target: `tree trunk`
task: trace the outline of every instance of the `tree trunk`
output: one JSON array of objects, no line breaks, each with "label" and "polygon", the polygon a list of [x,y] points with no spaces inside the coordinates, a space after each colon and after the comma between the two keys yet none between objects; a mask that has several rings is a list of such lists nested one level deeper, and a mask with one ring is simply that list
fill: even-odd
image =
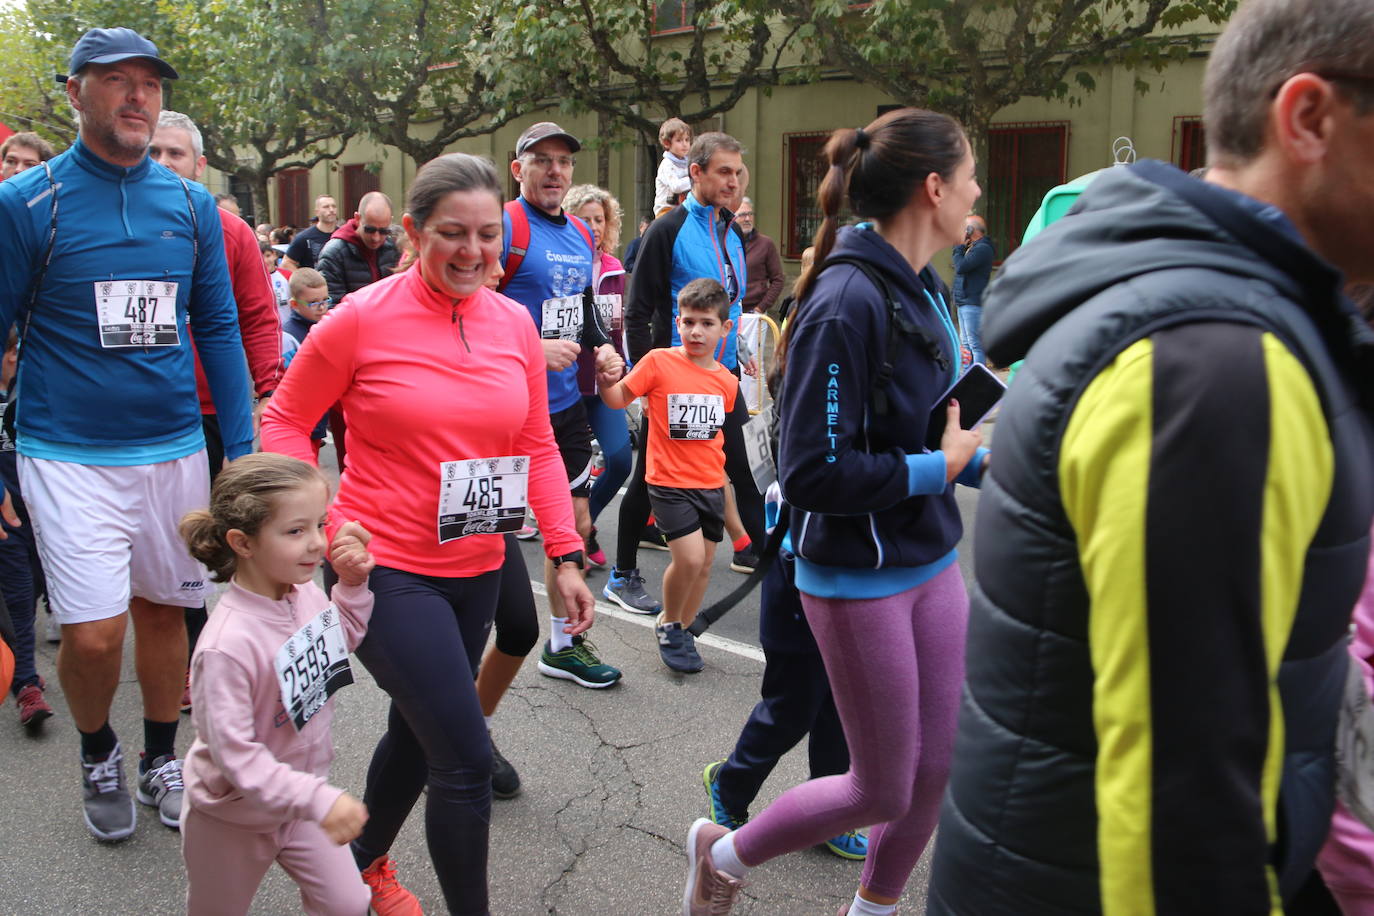
[{"label": "tree trunk", "polygon": [[606,113],[598,111],[597,116],[597,127],[598,139],[602,141],[597,148],[597,185],[601,188],[610,188],[610,149],[609,144],[605,142],[611,132],[610,120]]},{"label": "tree trunk", "polygon": [[272,218],[268,188],[269,176],[265,170],[246,170],[240,173],[242,178],[248,185],[252,195],[255,223],[270,222],[278,226],[279,221]]}]

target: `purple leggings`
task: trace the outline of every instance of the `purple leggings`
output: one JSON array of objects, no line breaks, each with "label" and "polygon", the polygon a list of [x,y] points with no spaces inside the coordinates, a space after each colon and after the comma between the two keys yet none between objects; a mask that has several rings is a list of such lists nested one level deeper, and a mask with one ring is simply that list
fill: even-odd
[{"label": "purple leggings", "polygon": [[876,895],[899,898],[936,824],[940,800],[949,774],[964,667],[968,599],[957,563],[921,586],[881,599],[824,599],[802,594],[806,617],[819,645],[851,754],[851,770],[846,774],[815,779],[788,790],[735,834],[735,849],[742,862],[752,867],[782,854],[813,846],[847,830],[874,824],[861,883]]}]

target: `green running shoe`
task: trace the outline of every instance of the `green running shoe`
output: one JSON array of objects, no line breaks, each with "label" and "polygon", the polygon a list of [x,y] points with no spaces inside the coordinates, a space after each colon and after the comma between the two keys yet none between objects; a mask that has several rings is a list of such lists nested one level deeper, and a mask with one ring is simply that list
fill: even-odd
[{"label": "green running shoe", "polygon": [[600,689],[614,685],[621,677],[621,670],[602,663],[596,654],[592,643],[583,636],[572,636],[572,647],[554,653],[547,641],[544,645],[537,669],[546,676],[569,680],[589,689]]}]

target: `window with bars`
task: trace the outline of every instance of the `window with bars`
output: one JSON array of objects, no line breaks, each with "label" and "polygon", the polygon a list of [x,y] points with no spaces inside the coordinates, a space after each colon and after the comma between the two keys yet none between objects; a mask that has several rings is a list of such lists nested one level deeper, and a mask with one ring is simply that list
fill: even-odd
[{"label": "window with bars", "polygon": [[1172,160],[1181,170],[1188,171],[1206,166],[1206,144],[1205,129],[1201,118],[1196,116],[1179,116],[1174,119],[1172,144],[1173,148]]},{"label": "window with bars", "polygon": [[364,194],[380,189],[379,176],[365,164],[351,164],[343,166],[343,185],[344,207],[341,211],[342,218],[351,218],[352,214],[357,211],[357,204]]},{"label": "window with bars", "polygon": [[308,226],[311,213],[309,197],[309,170],[302,168],[295,168],[279,171],[276,175],[278,198],[278,223],[299,228]]},{"label": "window with bars", "polygon": [[692,28],[697,4],[694,0],[669,0],[669,2],[655,3],[654,8],[653,34],[659,34]]},{"label": "window with bars", "polygon": [[1066,158],[1069,122],[1038,122],[992,126],[989,131],[987,180],[981,209],[985,215],[989,234],[996,245],[999,257],[1005,257],[1018,247],[1023,233],[1046,193],[1066,180]]},{"label": "window with bars", "polygon": [[786,169],[785,258],[800,258],[802,251],[809,246],[821,224],[823,216],[819,201],[819,188],[827,170],[822,153],[831,132],[784,134],[784,158]]}]

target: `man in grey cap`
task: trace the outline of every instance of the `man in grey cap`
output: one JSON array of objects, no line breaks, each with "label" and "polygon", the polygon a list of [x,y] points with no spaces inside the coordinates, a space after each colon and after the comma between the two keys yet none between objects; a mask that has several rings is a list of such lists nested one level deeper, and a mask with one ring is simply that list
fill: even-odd
[{"label": "man in grey cap", "polygon": [[201,605],[207,589],[205,569],[190,557],[176,530],[182,515],[208,502],[208,468],[193,366],[192,330],[220,422],[227,459],[251,451],[251,394],[226,263],[221,225],[208,191],[153,163],[146,154],[162,107],[162,80],[178,78],[153,43],[129,29],[90,29],[72,49],[69,77],[60,77],[80,121],[78,140],[64,153],[0,184],[0,260],[14,268],[0,274],[0,328],[19,321],[22,332],[17,421],[19,475],[45,570],[51,607],[64,632],[57,671],[80,735],[84,820],[95,838],[111,842],[131,835],[137,818],[125,781],[122,748],[109,720],[129,619],[136,633],[137,671],[143,698],[144,740],[136,794],[169,828],[178,826],[183,782],[174,747],[187,652],[184,609]]},{"label": "man in grey cap", "polygon": [[[520,135],[511,168],[521,194],[505,205],[501,292],[525,306],[541,335],[546,361],[550,420],[570,484],[577,527],[585,542],[592,528],[587,500],[591,481],[591,434],[577,379],[577,363],[583,337],[583,295],[593,282],[594,246],[591,231],[576,217],[564,212],[561,204],[571,184],[579,140],[552,122],[538,122]],[[563,678],[589,688],[607,688],[618,681],[622,672],[601,662],[583,636],[566,634],[563,608],[553,586],[558,565],[572,564],[585,569],[584,550],[545,561],[545,581],[550,586],[551,638],[541,654],[539,670],[547,676]],[[538,639],[539,630],[532,614],[504,606],[498,610],[496,646],[484,657],[476,688],[488,717]],[[513,767],[493,748],[493,794],[509,798],[519,790],[519,779]]]}]

